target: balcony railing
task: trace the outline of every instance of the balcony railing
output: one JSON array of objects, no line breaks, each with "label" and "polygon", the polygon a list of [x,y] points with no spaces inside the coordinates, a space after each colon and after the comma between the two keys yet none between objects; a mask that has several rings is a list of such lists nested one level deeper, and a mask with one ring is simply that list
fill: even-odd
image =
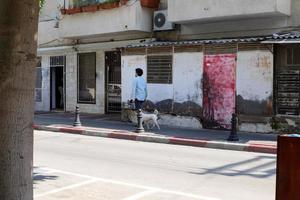
[{"label": "balcony railing", "polygon": [[70,8],[82,7],[87,6],[98,5],[108,3],[118,3],[121,1],[119,0],[72,0],[74,1],[70,1],[69,9]]},{"label": "balcony railing", "polygon": [[84,12],[94,12],[103,9],[110,9],[118,7],[126,4],[128,0],[70,0],[69,4],[70,5],[66,8],[61,9],[62,14],[74,14]]}]

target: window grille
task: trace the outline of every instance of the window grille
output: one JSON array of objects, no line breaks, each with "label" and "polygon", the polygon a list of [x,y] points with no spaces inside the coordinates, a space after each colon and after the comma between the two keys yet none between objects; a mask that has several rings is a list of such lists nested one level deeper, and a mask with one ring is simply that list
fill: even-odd
[{"label": "window grille", "polygon": [[172,55],[148,55],[147,58],[147,81],[148,83],[159,84],[172,84],[172,63],[173,59]]}]

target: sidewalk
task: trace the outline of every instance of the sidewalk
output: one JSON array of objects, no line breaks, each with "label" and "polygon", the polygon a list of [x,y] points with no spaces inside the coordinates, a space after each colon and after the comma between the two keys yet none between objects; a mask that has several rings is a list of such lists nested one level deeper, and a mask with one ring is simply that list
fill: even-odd
[{"label": "sidewalk", "polygon": [[245,133],[239,133],[240,142],[227,142],[226,138],[230,135],[228,131],[208,130],[205,129],[201,130],[183,129],[161,126],[161,130],[154,129],[153,131],[140,134],[135,133],[135,128],[133,124],[121,122],[119,115],[93,115],[81,114],[81,122],[83,126],[79,128],[75,128],[72,126],[74,121],[74,114],[70,113],[40,113],[35,115],[34,121],[35,123],[34,128],[37,130],[42,130],[86,135],[104,137],[139,141],[161,143],[181,145],[210,148],[254,152],[277,154],[277,136],[273,134]]}]

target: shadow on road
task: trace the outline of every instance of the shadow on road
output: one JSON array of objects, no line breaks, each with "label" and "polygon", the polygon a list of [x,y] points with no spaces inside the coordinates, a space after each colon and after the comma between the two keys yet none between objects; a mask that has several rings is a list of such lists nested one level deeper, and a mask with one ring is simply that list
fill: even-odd
[{"label": "shadow on road", "polygon": [[38,167],[34,167],[34,171],[35,171],[33,174],[33,184],[35,185],[40,183],[41,182],[50,181],[58,179],[58,176],[47,174],[49,173],[44,172],[40,171],[42,172],[38,172],[39,167],[38,169]]},{"label": "shadow on road", "polygon": [[203,175],[212,174],[235,177],[238,176],[248,176],[256,178],[267,178],[275,175],[276,173],[276,166],[275,168],[276,161],[276,157],[272,156],[257,156],[257,157],[234,163],[224,165],[219,167],[207,169],[208,168],[203,168],[200,170],[204,172],[191,172],[189,173],[193,174]]}]

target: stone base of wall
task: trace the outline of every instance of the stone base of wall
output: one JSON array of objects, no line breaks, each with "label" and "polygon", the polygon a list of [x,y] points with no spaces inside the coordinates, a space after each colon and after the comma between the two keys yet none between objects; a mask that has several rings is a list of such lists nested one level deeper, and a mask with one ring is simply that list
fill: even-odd
[{"label": "stone base of wall", "polygon": [[238,128],[238,130],[242,132],[259,133],[273,133],[274,131],[269,123],[266,124],[262,123],[241,123]]},{"label": "stone base of wall", "polygon": [[[300,117],[285,117],[287,116],[277,117],[249,116],[242,115],[238,115],[238,131],[244,132],[257,133],[272,133],[276,132],[278,133],[291,132],[296,133],[300,132]],[[184,128],[199,129],[203,129],[201,121],[197,118],[188,116],[182,116],[166,114],[160,114],[159,124],[168,126],[173,127]],[[122,110],[122,121],[137,123],[136,111],[129,108],[127,108]]]},{"label": "stone base of wall", "polygon": [[198,129],[202,129],[202,125],[200,121],[197,119],[193,117],[181,116],[163,115],[160,116],[159,124],[174,127],[185,128]]},{"label": "stone base of wall", "polygon": [[[186,128],[197,129],[202,129],[202,125],[200,121],[196,118],[195,117],[183,116],[177,116],[166,114],[160,114],[159,117],[159,121],[158,121],[160,125],[164,125],[172,127]],[[136,112],[131,109],[127,109],[127,108],[122,110],[122,121],[128,122],[137,123],[137,121]]]}]

